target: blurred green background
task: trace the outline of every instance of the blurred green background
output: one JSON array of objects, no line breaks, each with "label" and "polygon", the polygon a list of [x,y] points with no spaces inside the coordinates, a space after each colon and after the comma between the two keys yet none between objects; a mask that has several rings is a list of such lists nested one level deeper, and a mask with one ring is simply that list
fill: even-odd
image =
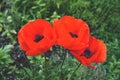
[{"label": "blurred green background", "polygon": [[[120,78],[120,0],[0,0],[0,80],[119,80]],[[95,36],[99,39],[103,40],[106,43],[107,47],[107,59],[105,63],[100,64],[96,64],[96,68],[94,69],[89,69],[89,68],[82,65],[79,66],[80,63],[73,57],[67,51],[61,47],[57,46],[55,46],[49,51],[45,54],[37,56],[31,57],[29,57],[25,56],[24,52],[20,49],[17,39],[17,34],[20,28],[25,24],[30,21],[32,21],[38,18],[41,18],[50,21],[52,24],[53,20],[53,19],[61,17],[65,15],[69,15],[85,20],[88,24],[90,28],[91,34],[91,35]]]}]

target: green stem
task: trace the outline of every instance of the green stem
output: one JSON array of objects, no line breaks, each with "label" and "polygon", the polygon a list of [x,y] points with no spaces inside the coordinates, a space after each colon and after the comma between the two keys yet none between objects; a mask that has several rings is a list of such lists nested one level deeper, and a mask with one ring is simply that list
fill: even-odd
[{"label": "green stem", "polygon": [[47,63],[47,57],[45,55],[45,63],[44,67],[45,73],[45,79],[47,80],[47,67],[46,69]]},{"label": "green stem", "polygon": [[29,77],[30,78],[31,77],[29,73],[28,74],[27,70],[22,67],[22,68],[24,71]]},{"label": "green stem", "polygon": [[65,61],[66,56],[66,52],[65,54],[61,65],[61,70],[62,72],[62,68]]},{"label": "green stem", "polygon": [[79,64],[75,70],[74,70],[69,79],[71,80],[72,77],[79,68],[81,64]]},{"label": "green stem", "polygon": [[66,56],[67,54],[67,50],[63,49],[63,59],[60,69],[60,76],[61,80],[63,80],[64,77],[61,75],[63,75],[63,71],[62,71],[64,63],[65,63]]},{"label": "green stem", "polygon": [[25,54],[24,55],[24,56],[27,62],[29,68],[32,70],[32,68],[30,62]]}]

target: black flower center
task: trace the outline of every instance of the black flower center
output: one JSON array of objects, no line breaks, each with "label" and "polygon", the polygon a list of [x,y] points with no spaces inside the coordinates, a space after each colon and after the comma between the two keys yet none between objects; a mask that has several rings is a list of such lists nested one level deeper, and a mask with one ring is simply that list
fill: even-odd
[{"label": "black flower center", "polygon": [[75,34],[71,32],[68,33],[70,34],[72,38],[77,38],[78,37],[77,34]]},{"label": "black flower center", "polygon": [[42,35],[38,35],[38,33],[35,37],[34,41],[37,42],[38,42],[44,38],[44,36]]},{"label": "black flower center", "polygon": [[86,56],[84,57],[88,58],[92,57],[93,53],[88,49],[86,49],[82,55],[82,56]]}]

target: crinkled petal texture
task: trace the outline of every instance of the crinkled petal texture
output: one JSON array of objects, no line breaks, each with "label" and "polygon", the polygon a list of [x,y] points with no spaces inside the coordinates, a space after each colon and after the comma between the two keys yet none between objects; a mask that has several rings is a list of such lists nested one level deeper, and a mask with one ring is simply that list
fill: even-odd
[{"label": "crinkled petal texture", "polygon": [[54,29],[56,33],[57,40],[57,44],[64,47],[65,48],[69,50],[74,50],[72,51],[77,50],[79,50],[80,53],[80,51],[83,52],[83,51],[87,46],[88,48],[89,36],[89,30],[88,26],[84,21],[79,19],[75,19],[74,17],[68,16],[63,16],[62,18],[58,20],[56,18],[54,21]]},{"label": "crinkled petal texture", "polygon": [[33,22],[29,22],[21,28],[19,32],[18,33],[18,40],[21,48],[25,51],[26,51],[26,55],[30,56],[34,56],[38,54],[41,54],[45,52],[50,49],[51,46],[54,45],[55,41],[55,34],[49,22],[46,21],[41,19],[37,19]]},{"label": "crinkled petal texture", "polygon": [[76,51],[71,51],[72,55],[79,61],[83,64],[87,66],[91,66],[89,65],[94,62],[97,63],[104,62],[106,58],[106,46],[103,41],[99,40],[92,36],[90,36],[89,47],[87,48],[86,49],[80,56],[79,53],[80,55],[79,51],[74,52]]}]

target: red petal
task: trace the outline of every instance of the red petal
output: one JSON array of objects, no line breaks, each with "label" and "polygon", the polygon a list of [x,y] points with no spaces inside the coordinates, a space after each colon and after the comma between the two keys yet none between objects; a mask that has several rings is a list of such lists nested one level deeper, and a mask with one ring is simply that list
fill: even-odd
[{"label": "red petal", "polygon": [[[55,33],[52,28],[50,24],[48,24],[50,23],[46,21],[41,19],[38,19],[33,22],[29,22],[24,26],[22,27],[18,34],[18,40],[22,49],[27,52],[25,53],[30,56],[33,56],[38,54],[42,54],[48,50],[49,50],[52,45],[54,45],[55,41],[55,37],[56,37]],[[44,37],[43,39],[38,42],[35,42],[34,40],[36,36],[37,35],[43,35]]]},{"label": "red petal", "polygon": [[[57,44],[64,47],[65,48],[66,48],[70,50],[74,50],[72,51],[76,50],[80,50],[82,47],[82,49],[88,47],[89,37],[89,29],[87,25],[84,21],[77,19],[74,18],[70,16],[63,16],[61,19],[57,20],[54,21],[54,29],[56,33],[57,37]],[[78,38],[73,38],[70,36],[70,32],[78,35]]]}]

